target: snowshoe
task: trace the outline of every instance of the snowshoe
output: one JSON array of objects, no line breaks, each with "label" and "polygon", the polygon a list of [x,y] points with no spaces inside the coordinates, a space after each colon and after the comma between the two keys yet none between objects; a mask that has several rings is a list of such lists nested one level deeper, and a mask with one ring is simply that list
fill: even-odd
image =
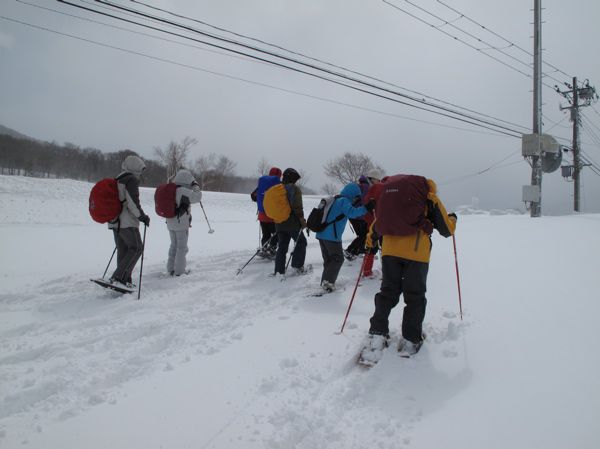
[{"label": "snowshoe", "polygon": [[384,349],[389,346],[389,335],[373,334],[369,334],[367,342],[362,348],[358,358],[358,363],[364,366],[371,367],[376,365],[382,357]]},{"label": "snowshoe", "polygon": [[106,280],[102,278],[97,279],[91,279],[89,280],[105,288],[110,289],[116,291],[120,293],[131,293],[135,292],[135,287],[129,287],[125,284],[120,282],[113,279]]},{"label": "snowshoe", "polygon": [[421,340],[416,343],[410,341],[403,338],[400,339],[398,346],[398,355],[405,358],[409,358],[414,355],[418,353],[422,346],[423,342],[425,338],[425,335],[423,335]]}]

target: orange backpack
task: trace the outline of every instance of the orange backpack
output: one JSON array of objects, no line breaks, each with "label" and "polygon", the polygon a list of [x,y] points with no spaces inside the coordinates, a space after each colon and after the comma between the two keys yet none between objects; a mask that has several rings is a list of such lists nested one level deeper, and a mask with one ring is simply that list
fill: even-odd
[{"label": "orange backpack", "polygon": [[287,190],[284,184],[278,184],[271,187],[264,193],[263,205],[266,215],[276,223],[281,223],[287,220],[290,216],[291,212],[291,208]]}]

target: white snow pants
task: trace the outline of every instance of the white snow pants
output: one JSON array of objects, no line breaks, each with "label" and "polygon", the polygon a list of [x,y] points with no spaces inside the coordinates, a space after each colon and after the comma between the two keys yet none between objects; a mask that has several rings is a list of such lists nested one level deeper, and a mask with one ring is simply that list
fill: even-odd
[{"label": "white snow pants", "polygon": [[177,231],[170,231],[169,232],[171,242],[168,255],[167,270],[168,273],[172,273],[177,276],[184,273],[186,266],[186,255],[188,251],[188,240],[189,230]]}]

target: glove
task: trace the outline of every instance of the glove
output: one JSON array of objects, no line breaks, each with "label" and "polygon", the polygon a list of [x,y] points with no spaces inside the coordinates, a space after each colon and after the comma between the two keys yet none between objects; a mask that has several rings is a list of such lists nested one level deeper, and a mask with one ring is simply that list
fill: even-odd
[{"label": "glove", "polygon": [[378,234],[374,231],[373,231],[370,237],[366,239],[365,244],[365,249],[366,253],[371,254],[376,254],[379,250],[380,242],[380,238]]},{"label": "glove", "polygon": [[367,210],[368,212],[372,212],[375,208],[375,201],[372,199],[370,199],[368,203],[364,206]]},{"label": "glove", "polygon": [[454,221],[457,222],[457,216],[456,214],[452,212],[453,213],[449,213],[448,216],[454,218]]},{"label": "glove", "polygon": [[302,230],[303,229],[307,228],[307,224],[305,219],[304,217],[300,217],[299,219]]},{"label": "glove", "polygon": [[143,223],[146,227],[149,227],[150,222],[150,218],[148,215],[144,214],[143,214],[139,217],[139,221]]}]

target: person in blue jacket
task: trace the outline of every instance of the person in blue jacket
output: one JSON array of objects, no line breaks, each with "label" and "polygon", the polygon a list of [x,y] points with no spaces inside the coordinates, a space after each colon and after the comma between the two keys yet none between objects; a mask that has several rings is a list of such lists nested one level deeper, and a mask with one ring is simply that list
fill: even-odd
[{"label": "person in blue jacket", "polygon": [[355,218],[360,217],[373,210],[374,206],[374,202],[370,202],[363,206],[354,207],[352,203],[357,204],[357,198],[361,198],[361,190],[357,183],[350,183],[344,187],[331,206],[325,220],[327,222],[333,222],[322,231],[315,234],[319,241],[323,259],[323,271],[321,279],[321,286],[326,293],[332,292],[335,288],[335,283],[344,260],[344,256],[342,242],[342,236],[349,218]]}]

